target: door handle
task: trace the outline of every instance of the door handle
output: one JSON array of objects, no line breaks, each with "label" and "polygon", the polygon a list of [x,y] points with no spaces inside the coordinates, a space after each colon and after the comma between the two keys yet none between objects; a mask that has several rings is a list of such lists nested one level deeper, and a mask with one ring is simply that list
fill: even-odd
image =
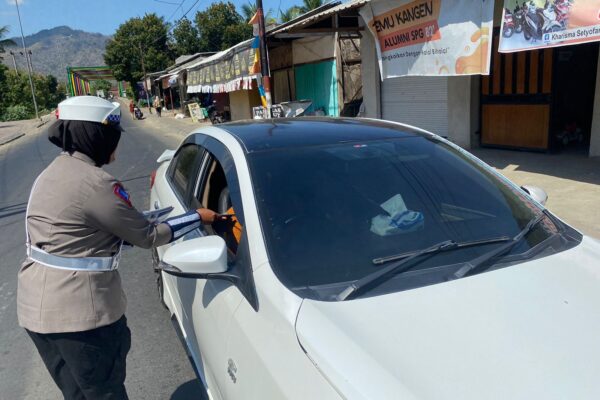
[{"label": "door handle", "polygon": [[160,204],[159,204],[158,200],[155,200],[154,205],[154,209],[156,210],[160,208]]}]

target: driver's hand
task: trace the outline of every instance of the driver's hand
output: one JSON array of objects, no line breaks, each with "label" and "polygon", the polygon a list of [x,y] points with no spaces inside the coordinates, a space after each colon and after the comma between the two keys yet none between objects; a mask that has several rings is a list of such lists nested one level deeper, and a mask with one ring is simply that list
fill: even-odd
[{"label": "driver's hand", "polygon": [[214,222],[218,215],[217,213],[209,209],[205,208],[201,208],[196,210],[199,215],[200,215],[201,219],[204,224],[211,224]]}]

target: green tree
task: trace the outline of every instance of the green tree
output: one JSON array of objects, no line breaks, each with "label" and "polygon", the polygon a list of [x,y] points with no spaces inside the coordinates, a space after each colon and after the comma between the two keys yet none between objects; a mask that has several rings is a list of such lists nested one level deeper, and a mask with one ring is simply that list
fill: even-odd
[{"label": "green tree", "polygon": [[5,100],[7,89],[7,76],[8,68],[2,64],[0,64],[0,114],[2,114],[2,110],[7,109],[5,108],[9,106]]},{"label": "green tree", "polygon": [[301,13],[306,13],[319,7],[323,5],[323,0],[303,0],[303,5],[300,7]]},{"label": "green tree", "polygon": [[142,57],[145,64],[146,73],[163,70],[171,64],[173,58],[168,45],[168,27],[163,18],[153,13],[140,17],[132,18],[120,25],[113,37],[107,44],[104,56],[105,61],[112,69],[116,79],[129,82],[133,86],[143,78]]},{"label": "green tree", "polygon": [[[14,71],[10,71],[5,68],[0,68],[0,110],[2,110],[0,117],[1,120],[11,120],[31,118],[35,117],[34,113],[27,73],[22,71],[18,74]],[[60,88],[56,78],[51,75],[46,76],[37,74],[32,75],[34,83],[37,103],[40,110],[45,111],[50,111],[56,108],[57,104],[65,98],[64,84],[62,88]]]},{"label": "green tree", "polygon": [[257,11],[257,8],[256,3],[252,3],[248,2],[248,3],[242,5],[241,8],[243,17],[246,22],[250,21],[250,19],[254,16]]},{"label": "green tree", "polygon": [[94,81],[90,82],[91,90],[92,90],[92,94],[95,94],[98,90],[102,90],[106,96],[110,90],[113,86],[111,82],[106,80],[97,80],[99,81]]},{"label": "green tree", "polygon": [[292,6],[285,11],[284,12],[280,10],[280,14],[279,18],[281,23],[289,22],[290,21],[296,18],[302,14],[303,13],[300,7],[296,6]]},{"label": "green tree", "polygon": [[201,51],[218,51],[226,49],[242,41],[252,37],[252,26],[245,23],[242,17],[236,10],[235,6],[230,2],[213,3],[207,10],[196,13],[195,20],[199,33],[199,42]]},{"label": "green tree", "polygon": [[188,18],[184,18],[179,20],[173,30],[173,40],[174,38],[173,50],[177,56],[199,53],[200,49],[199,36],[198,30]]},{"label": "green tree", "polygon": [[229,26],[224,30],[223,34],[222,45],[222,49],[226,49],[252,37],[253,30],[251,25],[246,24],[242,23],[237,25]]},{"label": "green tree", "polygon": [[8,27],[6,26],[1,26],[0,29],[0,60],[4,59],[3,58],[1,54],[5,52],[5,51],[4,47],[7,46],[16,45],[16,44],[13,40],[9,39],[3,39],[3,38],[6,34],[8,31]]}]

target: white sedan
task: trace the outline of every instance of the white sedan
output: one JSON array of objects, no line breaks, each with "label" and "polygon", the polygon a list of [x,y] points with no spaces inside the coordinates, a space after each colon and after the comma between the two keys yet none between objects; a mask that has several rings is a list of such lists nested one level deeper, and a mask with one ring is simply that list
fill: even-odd
[{"label": "white sedan", "polygon": [[155,208],[174,207],[173,215],[204,206],[232,217],[190,233],[179,242],[158,248],[155,253],[161,296],[179,326],[198,373],[212,399],[591,399],[600,399],[600,243],[579,233],[544,208],[545,193],[537,188],[519,188],[471,154],[435,135],[410,126],[373,120],[349,119],[301,119],[235,123],[196,129],[177,150],[164,152],[151,189],[151,203]]}]

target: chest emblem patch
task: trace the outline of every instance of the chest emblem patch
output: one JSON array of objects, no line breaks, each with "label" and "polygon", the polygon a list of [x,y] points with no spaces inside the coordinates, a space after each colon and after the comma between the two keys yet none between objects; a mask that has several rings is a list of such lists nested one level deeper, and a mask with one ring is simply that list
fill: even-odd
[{"label": "chest emblem patch", "polygon": [[131,202],[129,193],[126,191],[120,183],[115,183],[113,186],[113,193],[121,200],[130,207],[133,207]]}]

